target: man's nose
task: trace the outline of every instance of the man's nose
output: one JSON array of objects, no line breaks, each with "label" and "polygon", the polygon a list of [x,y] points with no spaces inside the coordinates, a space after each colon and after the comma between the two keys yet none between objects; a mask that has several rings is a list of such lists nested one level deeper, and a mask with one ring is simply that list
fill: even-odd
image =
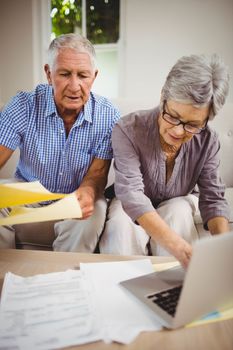
[{"label": "man's nose", "polygon": [[69,84],[70,89],[74,91],[79,90],[81,85],[81,81],[79,77],[75,76],[71,76]]}]

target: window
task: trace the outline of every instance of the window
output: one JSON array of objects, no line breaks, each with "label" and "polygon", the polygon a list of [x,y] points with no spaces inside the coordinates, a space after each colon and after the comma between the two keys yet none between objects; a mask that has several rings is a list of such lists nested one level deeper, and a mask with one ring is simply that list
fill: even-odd
[{"label": "window", "polygon": [[120,0],[51,0],[51,10],[50,15],[52,22],[52,28],[51,39],[61,34],[73,32],[81,33],[89,39],[95,47],[99,71],[99,75],[96,80],[92,90],[98,93],[110,97],[117,97],[118,93],[118,54],[119,48],[118,44],[119,40],[119,28],[120,6]]},{"label": "window", "polygon": [[97,44],[102,44],[117,43],[119,36],[119,0],[86,0],[86,33],[87,37],[92,43]]}]

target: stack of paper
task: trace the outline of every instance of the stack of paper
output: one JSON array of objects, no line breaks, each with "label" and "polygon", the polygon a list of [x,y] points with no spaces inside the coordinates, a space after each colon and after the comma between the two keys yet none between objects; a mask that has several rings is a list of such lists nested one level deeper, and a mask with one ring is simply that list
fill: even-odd
[{"label": "stack of paper", "polygon": [[160,324],[146,311],[142,305],[135,303],[132,299],[117,283],[121,280],[135,277],[154,271],[149,259],[125,262],[86,264],[82,264],[80,271],[74,270],[58,273],[53,273],[24,278],[8,273],[5,278],[3,287],[0,312],[0,349],[24,350],[29,349],[37,350],[53,349],[101,340],[106,342],[117,341],[123,343],[130,343],[141,331],[156,330],[161,328]]},{"label": "stack of paper", "polygon": [[[106,342],[115,341],[126,344],[131,342],[143,331],[153,331],[161,329],[161,325],[156,317],[142,303],[138,302],[119,285],[120,281],[150,273],[155,270],[149,259],[119,262],[81,264],[80,271],[73,270],[57,273],[52,273],[25,278],[8,273],[4,280],[0,309],[0,349],[17,350],[23,350],[27,349],[40,350],[55,349],[102,340]],[[228,310],[227,314],[215,313],[204,319],[187,326],[209,322],[218,319],[233,318],[233,310]],[[172,267],[171,263],[156,265],[156,269],[160,271],[167,268]]]},{"label": "stack of paper", "polygon": [[139,303],[119,285],[121,281],[154,272],[153,266],[148,258],[143,260],[123,262],[100,263],[80,264],[81,271],[83,271],[86,278],[91,282],[94,293],[94,299],[97,301],[96,308],[97,313],[102,321],[102,328],[104,331],[103,341],[107,342],[115,341],[126,344],[131,342],[137,337],[140,332],[144,331],[161,330],[161,325],[156,317],[146,308],[140,303]]},{"label": "stack of paper", "polygon": [[77,344],[81,344],[100,339],[99,331],[95,327],[94,314],[90,300],[90,293],[80,271],[69,270],[65,272],[48,274],[25,278],[8,273],[4,280],[4,285],[2,294],[0,314],[0,349],[52,349]]},{"label": "stack of paper", "polygon": [[[82,214],[80,206],[75,193],[68,194],[52,193],[47,190],[38,182],[25,183],[20,182],[16,183],[8,183],[0,185],[0,208],[12,207],[9,217],[0,218],[0,225],[9,225],[26,223],[47,221],[54,220],[74,218],[81,218]],[[57,200],[58,198],[59,200],[51,204],[36,208],[27,208],[19,205],[31,204],[43,201]]]}]

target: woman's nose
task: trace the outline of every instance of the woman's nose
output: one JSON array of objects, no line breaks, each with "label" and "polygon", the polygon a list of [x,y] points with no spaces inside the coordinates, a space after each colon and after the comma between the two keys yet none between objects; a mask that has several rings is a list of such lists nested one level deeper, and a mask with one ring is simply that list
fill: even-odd
[{"label": "woman's nose", "polygon": [[181,133],[182,135],[185,131],[184,126],[183,124],[178,124],[180,125],[177,125],[173,128],[175,128],[175,132],[180,135]]}]

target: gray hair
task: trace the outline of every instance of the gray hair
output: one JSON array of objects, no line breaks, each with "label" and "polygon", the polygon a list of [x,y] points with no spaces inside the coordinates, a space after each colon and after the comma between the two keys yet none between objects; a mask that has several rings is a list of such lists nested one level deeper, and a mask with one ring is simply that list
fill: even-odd
[{"label": "gray hair", "polygon": [[223,62],[220,59],[218,55],[215,54],[208,58],[203,55],[194,55],[181,57],[172,68],[167,76],[166,81],[162,89],[161,98],[161,106],[165,103],[163,102],[170,99],[186,104],[191,104],[198,108],[210,106],[210,110],[209,119],[213,119],[224,104],[229,90],[229,76],[227,68]]},{"label": "gray hair", "polygon": [[97,65],[96,62],[96,55],[95,50],[91,42],[80,34],[68,33],[70,34],[63,34],[52,40],[52,41],[49,46],[48,53],[48,63],[51,68],[53,67],[57,55],[61,49],[65,48],[69,48],[77,50],[77,52],[84,52],[88,54],[91,60],[92,65],[94,70],[95,70]]}]

